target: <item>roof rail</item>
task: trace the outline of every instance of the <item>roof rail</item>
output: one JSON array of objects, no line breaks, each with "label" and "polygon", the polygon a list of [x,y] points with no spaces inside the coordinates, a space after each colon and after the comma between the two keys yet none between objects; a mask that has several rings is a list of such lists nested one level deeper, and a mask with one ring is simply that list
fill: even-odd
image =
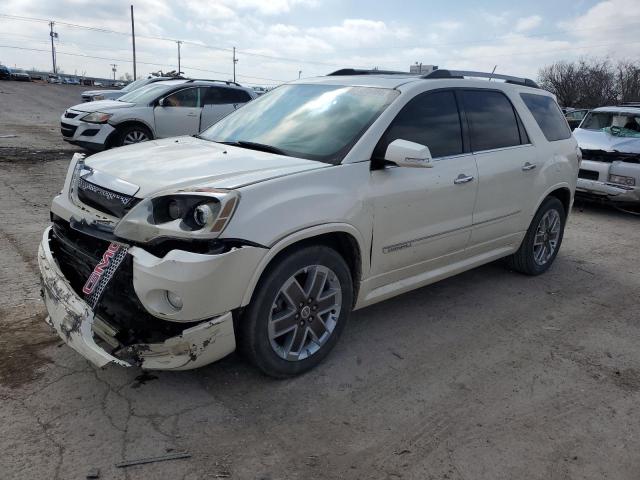
[{"label": "roof rail", "polygon": [[636,102],[632,101],[633,102],[624,102],[619,105],[619,106],[628,107],[640,107],[640,102]]},{"label": "roof rail", "polygon": [[533,80],[526,78],[512,76],[486,72],[464,71],[440,69],[432,71],[428,74],[422,76],[421,78],[428,79],[461,79],[467,77],[474,77],[504,80],[507,83],[520,85],[535,88],[541,88]]},{"label": "roof rail", "polygon": [[223,83],[229,85],[233,85],[241,87],[241,86],[243,86],[236,82],[228,80],[206,79],[192,79],[190,78],[184,83],[188,83],[196,81],[217,82]]},{"label": "roof rail", "polygon": [[370,69],[364,69],[344,68],[330,73],[326,76],[342,76],[365,75],[381,75],[385,74],[400,75],[416,75],[409,72],[395,71]]}]

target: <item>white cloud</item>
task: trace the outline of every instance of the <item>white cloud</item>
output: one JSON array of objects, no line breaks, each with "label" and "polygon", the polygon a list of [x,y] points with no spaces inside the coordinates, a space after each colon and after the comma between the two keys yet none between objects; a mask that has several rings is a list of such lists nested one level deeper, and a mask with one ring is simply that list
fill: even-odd
[{"label": "white cloud", "polygon": [[534,15],[525,17],[518,19],[515,26],[515,30],[518,32],[523,32],[531,30],[539,26],[542,21],[542,17],[538,15]]},{"label": "white cloud", "polygon": [[483,10],[479,12],[480,17],[487,23],[493,27],[502,26],[506,24],[509,18],[509,12],[494,13]]}]

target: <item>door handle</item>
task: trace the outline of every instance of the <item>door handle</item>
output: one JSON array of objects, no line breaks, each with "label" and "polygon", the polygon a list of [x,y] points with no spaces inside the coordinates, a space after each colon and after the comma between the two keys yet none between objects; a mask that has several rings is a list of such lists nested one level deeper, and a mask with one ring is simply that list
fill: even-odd
[{"label": "door handle", "polygon": [[198,115],[195,113],[188,113],[187,116],[191,117],[195,117]]},{"label": "door handle", "polygon": [[529,162],[527,162],[523,165],[522,170],[523,171],[529,171],[534,169],[538,166],[535,164],[533,164]]},{"label": "door handle", "polygon": [[474,177],[472,176],[468,176],[464,174],[460,174],[454,181],[454,184],[464,184],[470,182],[474,180]]}]

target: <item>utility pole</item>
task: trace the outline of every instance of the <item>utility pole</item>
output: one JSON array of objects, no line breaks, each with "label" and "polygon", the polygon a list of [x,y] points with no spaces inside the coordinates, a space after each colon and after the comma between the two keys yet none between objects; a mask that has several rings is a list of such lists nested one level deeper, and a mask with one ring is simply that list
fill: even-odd
[{"label": "utility pole", "polygon": [[178,75],[182,74],[181,73],[181,45],[182,41],[176,41],[178,48]]},{"label": "utility pole", "polygon": [[136,78],[136,55],[135,36],[134,15],[134,9],[132,4],[130,8],[131,10],[131,26],[132,36],[133,58],[133,79],[135,82]]},{"label": "utility pole", "polygon": [[114,82],[116,78],[117,64],[110,64],[112,67],[113,76]]},{"label": "utility pole", "polygon": [[56,56],[54,42],[54,38],[58,38],[58,34],[57,33],[53,31],[54,26],[54,22],[52,20],[50,23],[49,21],[50,29],[51,46],[52,58],[53,74],[57,74],[56,60]]},{"label": "utility pole", "polygon": [[236,47],[233,47],[233,81],[236,82],[236,64],[238,61],[238,60],[235,53],[236,51]]}]

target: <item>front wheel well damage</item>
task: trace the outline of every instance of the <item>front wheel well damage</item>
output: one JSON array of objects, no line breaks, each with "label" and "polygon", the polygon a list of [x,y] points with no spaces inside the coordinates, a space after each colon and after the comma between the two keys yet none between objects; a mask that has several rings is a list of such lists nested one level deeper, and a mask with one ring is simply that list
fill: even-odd
[{"label": "front wheel well damage", "polygon": [[[359,290],[362,271],[362,259],[359,245],[357,241],[351,234],[344,232],[332,232],[318,235],[300,240],[284,248],[273,257],[260,275],[261,280],[270,269],[273,268],[282,257],[289,255],[294,251],[310,246],[321,245],[331,248],[341,255],[348,266],[351,274],[353,285],[353,303],[355,305]],[[260,280],[252,293],[252,298],[260,284]]]}]

